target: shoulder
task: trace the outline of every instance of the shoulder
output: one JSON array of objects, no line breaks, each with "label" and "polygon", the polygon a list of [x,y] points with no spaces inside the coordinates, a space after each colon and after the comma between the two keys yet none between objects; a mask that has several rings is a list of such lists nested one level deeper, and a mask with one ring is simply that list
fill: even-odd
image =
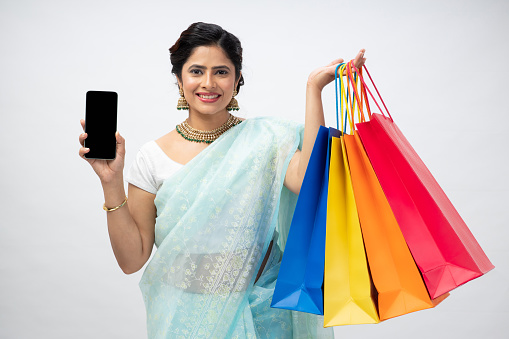
[{"label": "shoulder", "polygon": [[156,140],[150,140],[142,145],[139,149],[139,153],[146,155],[153,153],[156,149],[157,145],[155,141]]},{"label": "shoulder", "polygon": [[163,183],[165,179],[177,172],[182,166],[182,165],[169,158],[156,142],[156,140],[148,141],[140,147],[135,159],[127,173],[126,177],[126,181],[150,193],[155,194]]},{"label": "shoulder", "polygon": [[142,161],[146,162],[149,167],[153,167],[155,162],[159,162],[155,160],[161,157],[161,150],[157,143],[156,144],[156,140],[152,140],[145,143],[140,147],[136,156],[136,160],[138,161]]},{"label": "shoulder", "polygon": [[142,163],[145,168],[151,172],[154,172],[161,163],[166,163],[167,157],[156,140],[150,140],[142,145],[139,149],[136,155],[135,162],[139,167]]},{"label": "shoulder", "polygon": [[157,190],[153,179],[154,165],[154,154],[157,146],[154,141],[149,141],[142,145],[138,151],[135,158],[126,174],[125,179],[128,183],[132,184],[150,193],[155,194]]}]

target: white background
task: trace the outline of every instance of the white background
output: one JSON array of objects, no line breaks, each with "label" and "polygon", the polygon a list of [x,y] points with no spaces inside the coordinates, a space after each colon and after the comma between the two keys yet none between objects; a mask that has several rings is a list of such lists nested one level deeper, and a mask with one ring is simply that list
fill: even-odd
[{"label": "white background", "polygon": [[[108,239],[100,182],[88,164],[78,157],[79,119],[84,117],[86,90],[116,90],[119,95],[119,130],[127,141],[126,167],[130,165],[140,145],[172,130],[186,115],[175,108],[179,93],[170,66],[168,49],[188,25],[196,21],[215,22],[239,37],[243,43],[245,84],[238,98],[242,117],[273,115],[304,122],[304,96],[308,73],[338,57],[352,58],[360,48],[366,48],[367,64],[397,124],[436,177],[497,269],[455,290],[438,308],[399,317],[378,325],[336,327],[337,338],[503,338],[508,331],[509,272],[508,227],[508,110],[507,105],[509,2],[492,0],[466,1],[257,1],[250,4],[239,1],[51,1],[1,0],[0,5],[0,209],[0,338],[146,338],[144,305],[137,285],[142,271],[126,277],[117,266]],[[323,96],[327,124],[334,125],[334,86],[327,86]]]}]

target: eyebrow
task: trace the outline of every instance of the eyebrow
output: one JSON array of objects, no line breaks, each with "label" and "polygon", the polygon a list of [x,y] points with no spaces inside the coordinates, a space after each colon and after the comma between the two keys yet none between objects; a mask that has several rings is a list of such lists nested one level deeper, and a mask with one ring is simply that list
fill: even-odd
[{"label": "eyebrow", "polygon": [[[230,68],[228,66],[224,65],[219,65],[221,66],[216,66],[212,67],[212,70],[219,69],[226,69],[230,71]],[[205,69],[207,69],[207,67],[202,65],[194,64],[188,68],[188,70],[192,68]]]}]

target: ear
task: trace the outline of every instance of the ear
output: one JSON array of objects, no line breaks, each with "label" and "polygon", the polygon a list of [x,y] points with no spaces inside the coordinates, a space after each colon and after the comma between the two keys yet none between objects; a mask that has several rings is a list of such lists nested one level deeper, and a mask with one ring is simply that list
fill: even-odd
[{"label": "ear", "polygon": [[239,76],[236,82],[235,83],[234,90],[237,90],[238,85],[242,76],[242,71],[241,73],[240,71]]},{"label": "ear", "polygon": [[175,75],[176,80],[177,78],[177,84],[178,82],[179,89],[183,89],[182,81],[179,77]]}]

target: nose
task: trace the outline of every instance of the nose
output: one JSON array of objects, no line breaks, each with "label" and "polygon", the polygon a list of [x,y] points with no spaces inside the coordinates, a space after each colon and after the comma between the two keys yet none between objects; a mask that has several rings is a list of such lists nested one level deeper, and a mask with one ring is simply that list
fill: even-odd
[{"label": "nose", "polygon": [[203,78],[202,85],[203,88],[212,88],[216,85],[215,84],[212,72],[206,72]]}]

